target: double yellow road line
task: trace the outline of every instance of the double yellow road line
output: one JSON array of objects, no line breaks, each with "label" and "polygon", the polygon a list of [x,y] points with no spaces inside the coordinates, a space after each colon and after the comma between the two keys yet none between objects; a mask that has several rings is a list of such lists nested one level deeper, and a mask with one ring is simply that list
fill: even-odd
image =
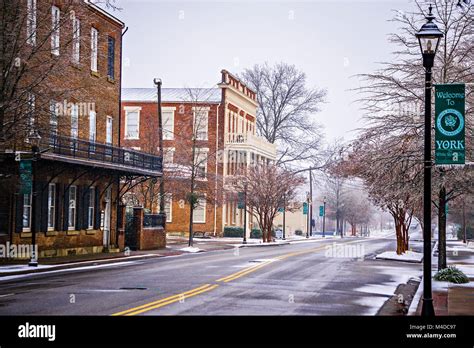
[{"label": "double yellow road line", "polygon": [[205,292],[210,291],[214,289],[219,286],[216,284],[206,284],[204,285],[185,292],[168,297],[152,302],[117,313],[112,314],[112,316],[131,316],[139,314],[171,304],[180,301],[182,301],[187,298],[192,297]]},{"label": "double yellow road line", "polygon": [[[163,307],[176,302],[183,301],[188,298],[210,291],[218,287],[218,284],[205,284],[205,285],[171,296],[139,306],[120,312],[112,314],[112,316],[131,316],[139,314]],[[221,282],[226,283],[235,280],[258,270],[272,263],[277,260],[283,260],[290,257],[301,255],[318,251],[325,249],[329,245],[324,245],[316,248],[285,254],[259,264],[251,266],[227,276],[216,280],[216,282]],[[358,240],[356,241],[347,242],[344,244],[348,244],[362,241]]]}]

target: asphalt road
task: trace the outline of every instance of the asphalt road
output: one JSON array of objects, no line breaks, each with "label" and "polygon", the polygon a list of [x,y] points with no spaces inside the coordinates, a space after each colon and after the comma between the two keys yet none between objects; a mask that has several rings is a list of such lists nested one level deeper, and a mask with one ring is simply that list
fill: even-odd
[{"label": "asphalt road", "polygon": [[[0,281],[0,315],[373,315],[391,295],[399,283],[405,282],[412,276],[421,276],[421,265],[394,261],[375,260],[374,255],[386,250],[393,250],[395,243],[394,239],[329,238],[324,241],[286,245],[274,247],[256,247],[217,251],[138,261],[109,267],[67,272],[41,274],[9,281]],[[412,241],[412,246],[417,247],[417,243]]]}]

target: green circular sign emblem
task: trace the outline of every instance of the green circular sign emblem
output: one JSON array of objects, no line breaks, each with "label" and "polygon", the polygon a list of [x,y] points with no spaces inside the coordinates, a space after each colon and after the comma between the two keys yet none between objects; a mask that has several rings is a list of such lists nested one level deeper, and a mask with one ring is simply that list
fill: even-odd
[{"label": "green circular sign emblem", "polygon": [[447,109],[439,114],[436,124],[437,128],[443,135],[452,137],[460,133],[464,128],[464,119],[461,113],[454,109]]}]

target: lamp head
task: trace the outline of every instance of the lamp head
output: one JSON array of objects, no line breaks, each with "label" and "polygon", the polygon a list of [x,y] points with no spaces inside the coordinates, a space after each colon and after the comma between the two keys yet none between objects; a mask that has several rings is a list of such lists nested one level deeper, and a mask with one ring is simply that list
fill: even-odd
[{"label": "lamp head", "polygon": [[416,34],[420,47],[423,58],[423,64],[425,68],[430,68],[433,66],[434,58],[436,54],[440,40],[443,36],[443,34],[432,20],[436,19],[432,13],[432,7],[430,4],[428,15],[425,17],[427,21],[420,29]]}]

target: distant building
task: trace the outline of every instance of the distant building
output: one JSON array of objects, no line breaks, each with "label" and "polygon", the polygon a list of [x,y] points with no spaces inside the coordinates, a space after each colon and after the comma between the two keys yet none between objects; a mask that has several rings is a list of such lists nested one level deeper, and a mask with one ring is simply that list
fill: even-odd
[{"label": "distant building", "polygon": [[[175,170],[181,159],[190,154],[190,149],[182,146],[183,140],[192,137],[192,126],[198,116],[202,121],[198,137],[200,152],[204,157],[202,172],[202,179],[214,180],[213,195],[223,194],[226,179],[234,174],[239,167],[253,163],[268,163],[276,159],[276,145],[270,143],[256,134],[256,116],[258,104],[256,98],[256,94],[241,81],[226,70],[222,70],[222,79],[216,88],[206,89],[162,88],[162,107],[164,142],[164,173]],[[122,93],[122,124],[123,144],[130,148],[158,154],[158,119],[157,92],[155,88],[123,88]],[[220,236],[226,226],[243,226],[243,213],[234,200],[227,199],[211,205],[203,201],[194,212],[194,231],[209,232]],[[169,197],[166,201],[167,222],[166,229],[168,233],[186,233],[189,225],[189,207],[184,202],[184,197]],[[156,203],[149,208],[157,211]],[[252,220],[250,216],[247,223],[252,226]]]}]

